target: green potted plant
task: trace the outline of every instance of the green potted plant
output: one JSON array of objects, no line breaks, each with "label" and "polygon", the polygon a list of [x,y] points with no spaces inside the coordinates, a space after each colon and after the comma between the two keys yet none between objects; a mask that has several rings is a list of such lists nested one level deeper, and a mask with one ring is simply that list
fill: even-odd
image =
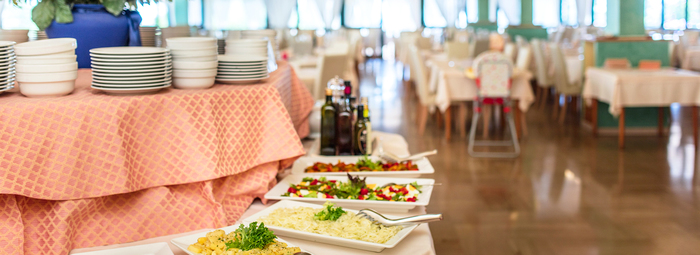
[{"label": "green potted plant", "polygon": [[[142,18],[136,10],[138,3],[144,4],[157,3],[159,0],[41,0],[32,10],[32,19],[41,30],[45,30],[48,38],[63,38],[68,37],[77,39],[78,45],[77,51],[79,68],[90,68],[89,50],[94,48],[122,46],[141,46],[139,27]],[[15,5],[23,0],[12,0]]]}]

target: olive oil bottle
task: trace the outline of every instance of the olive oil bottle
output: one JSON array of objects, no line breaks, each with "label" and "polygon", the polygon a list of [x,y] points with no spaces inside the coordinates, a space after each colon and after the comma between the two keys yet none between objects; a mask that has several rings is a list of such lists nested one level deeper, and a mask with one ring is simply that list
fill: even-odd
[{"label": "olive oil bottle", "polygon": [[373,144],[372,127],[369,113],[368,98],[366,97],[362,97],[361,99],[361,103],[364,109],[363,115],[366,128],[367,132],[366,139],[366,153],[364,153],[368,155],[372,154]]},{"label": "olive oil bottle", "polygon": [[355,124],[354,131],[354,149],[353,151],[355,155],[367,155],[367,141],[368,143],[366,120],[364,116],[365,111],[364,110],[364,106],[361,104],[357,106],[357,120]]},{"label": "olive oil bottle", "polygon": [[347,82],[346,84],[343,99],[341,102],[340,109],[337,110],[336,135],[337,155],[353,155],[353,126],[352,119],[353,119],[351,106],[350,105],[350,99],[351,87]]},{"label": "olive oil bottle", "polygon": [[332,89],[328,88],[326,90],[326,99],[325,104],[321,107],[321,134],[320,155],[336,155],[336,108],[333,102],[333,98]]}]

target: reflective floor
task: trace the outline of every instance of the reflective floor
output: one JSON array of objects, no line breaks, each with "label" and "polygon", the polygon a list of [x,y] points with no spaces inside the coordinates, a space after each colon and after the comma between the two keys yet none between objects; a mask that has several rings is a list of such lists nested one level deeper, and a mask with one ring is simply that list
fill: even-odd
[{"label": "reflective floor", "polygon": [[402,134],[407,140],[413,153],[438,148],[439,154],[430,158],[436,170],[433,177],[443,186],[436,186],[428,212],[445,214],[445,221],[430,224],[437,254],[639,254],[700,254],[700,195],[695,164],[696,153],[690,132],[689,112],[679,108],[672,108],[674,120],[668,136],[628,136],[626,150],[618,151],[616,136],[592,137],[590,131],[574,123],[560,125],[550,117],[551,106],[543,110],[533,109],[527,113],[528,135],[521,140],[522,152],[518,159],[479,159],[468,156],[466,139],[453,134],[451,141],[445,140],[443,131],[436,126],[435,118],[431,116],[425,135],[419,137],[414,117],[417,100],[405,100],[403,93],[401,64],[379,60],[369,60],[362,70],[361,95],[370,97],[371,116],[374,129]]}]

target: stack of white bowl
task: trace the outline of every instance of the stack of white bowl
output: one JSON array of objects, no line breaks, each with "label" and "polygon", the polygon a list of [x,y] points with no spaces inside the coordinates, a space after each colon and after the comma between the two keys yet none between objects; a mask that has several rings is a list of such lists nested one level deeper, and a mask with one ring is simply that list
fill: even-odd
[{"label": "stack of white bowl", "polygon": [[13,41],[17,43],[20,43],[29,41],[29,30],[0,30],[0,41]]},{"label": "stack of white bowl", "polygon": [[14,49],[15,42],[11,41],[0,41],[0,93],[14,89],[15,79],[15,65],[16,59]]},{"label": "stack of white bowl", "polygon": [[139,30],[140,31],[141,43],[142,46],[151,47],[155,47],[156,45],[156,27],[140,27]]},{"label": "stack of white bowl", "polygon": [[187,89],[203,89],[208,88],[214,85],[217,72],[217,58],[218,52],[217,39],[213,37],[178,37],[167,39],[167,45],[173,56],[174,67],[173,80],[173,84],[176,88]]},{"label": "stack of white bowl", "polygon": [[75,50],[78,44],[74,38],[57,38],[21,43],[14,46],[17,57],[16,74],[16,78],[20,88],[20,93],[28,97],[50,97],[61,96],[69,94],[74,90],[78,66],[76,59]]},{"label": "stack of white bowl", "polygon": [[269,77],[268,70],[268,59],[267,57],[244,55],[219,55],[218,72],[216,78],[216,80],[223,83],[238,84],[249,84],[258,82]]},{"label": "stack of white bowl", "polygon": [[278,45],[276,39],[277,32],[274,30],[270,29],[266,29],[264,30],[247,30],[241,31],[241,39],[268,39],[271,45],[274,52],[275,57],[279,56],[279,50]]},{"label": "stack of white bowl", "polygon": [[171,83],[172,67],[172,61],[169,49],[154,47],[108,47],[106,48],[96,48],[90,50],[92,73],[92,88],[98,90],[111,94],[122,95],[145,94],[154,93],[164,88],[170,87]]},{"label": "stack of white bowl", "polygon": [[167,39],[169,38],[180,37],[189,37],[191,36],[191,32],[190,27],[186,26],[178,26],[176,27],[172,27],[162,28],[160,29],[161,33],[161,47],[167,47]]}]

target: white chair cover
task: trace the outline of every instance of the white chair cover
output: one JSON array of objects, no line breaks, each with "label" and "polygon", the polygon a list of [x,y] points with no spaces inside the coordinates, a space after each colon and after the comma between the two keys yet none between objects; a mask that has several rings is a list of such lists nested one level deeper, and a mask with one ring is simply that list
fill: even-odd
[{"label": "white chair cover", "polygon": [[581,82],[571,83],[569,77],[567,66],[563,53],[559,45],[555,43],[551,43],[550,48],[552,56],[552,60],[554,68],[555,77],[554,81],[557,92],[564,95],[580,95],[582,90],[582,86]]},{"label": "white chair cover", "polygon": [[416,85],[416,90],[421,104],[425,106],[430,106],[434,105],[435,99],[435,95],[430,92],[429,83],[428,73],[428,69],[422,56],[418,48],[414,45],[410,45],[409,47],[411,63],[411,75],[413,78]]},{"label": "white chair cover", "polygon": [[519,48],[516,63],[516,67],[521,70],[526,71],[530,69],[532,58],[531,47],[527,45],[526,45]]},{"label": "white chair cover", "polygon": [[326,84],[329,80],[336,76],[342,76],[346,69],[348,53],[347,51],[343,52],[326,52],[321,59],[319,57],[319,64],[317,65],[320,69],[317,74],[317,77],[314,82],[314,89],[311,91],[314,95],[315,100],[319,100],[325,98],[325,94]]},{"label": "white chair cover", "polygon": [[503,53],[512,61],[515,61],[516,57],[516,45],[513,43],[509,42],[505,44]]},{"label": "white chair cover", "polygon": [[476,77],[480,79],[479,95],[482,97],[503,98],[509,98],[510,94],[510,81],[513,69],[511,60],[505,55],[499,52],[492,51],[479,55],[474,61],[473,68]]},{"label": "white chair cover", "polygon": [[465,59],[469,57],[469,43],[465,41],[466,42],[446,42],[445,45],[445,52],[448,58],[451,59]]},{"label": "white chair cover", "polygon": [[553,83],[552,79],[549,74],[547,60],[544,53],[544,46],[539,39],[533,39],[531,43],[531,49],[532,49],[536,66],[535,70],[537,82],[539,87],[547,88],[552,87]]}]

